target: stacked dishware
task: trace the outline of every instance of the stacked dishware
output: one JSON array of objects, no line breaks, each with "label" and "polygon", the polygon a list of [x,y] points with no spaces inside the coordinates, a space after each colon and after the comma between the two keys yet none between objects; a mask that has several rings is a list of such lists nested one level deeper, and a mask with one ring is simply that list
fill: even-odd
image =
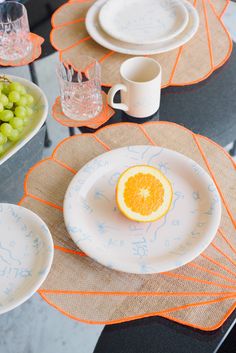
[{"label": "stacked dishware", "polygon": [[125,54],[134,55],[156,54],[166,52],[177,48],[188,42],[195,34],[199,25],[199,18],[196,9],[186,0],[122,0],[97,0],[89,10],[86,17],[86,27],[89,34],[95,41],[104,47],[117,52]]}]

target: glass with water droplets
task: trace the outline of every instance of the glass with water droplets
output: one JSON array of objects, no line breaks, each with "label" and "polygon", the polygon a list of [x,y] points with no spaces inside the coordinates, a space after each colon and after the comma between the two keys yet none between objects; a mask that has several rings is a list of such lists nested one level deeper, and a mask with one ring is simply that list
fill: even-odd
[{"label": "glass with water droplets", "polygon": [[9,61],[13,61],[21,59],[27,56],[33,46],[30,40],[30,33],[28,20],[27,11],[23,4],[13,1],[7,1],[0,4],[0,58]]},{"label": "glass with water droplets", "polygon": [[81,55],[76,58],[73,64],[67,61],[59,63],[56,70],[60,88],[61,107],[64,114],[71,119],[81,121],[90,119],[96,117],[101,112],[103,105],[101,86],[101,68],[99,63],[92,57]]}]

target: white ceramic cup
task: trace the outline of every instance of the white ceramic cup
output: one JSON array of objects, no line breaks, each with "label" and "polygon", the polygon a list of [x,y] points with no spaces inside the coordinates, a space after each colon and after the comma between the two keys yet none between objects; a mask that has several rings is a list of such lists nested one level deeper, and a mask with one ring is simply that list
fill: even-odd
[{"label": "white ceramic cup", "polygon": [[[108,104],[113,108],[122,110],[132,117],[141,118],[149,117],[158,111],[160,104],[161,80],[161,66],[156,60],[146,57],[134,57],[123,62],[120,68],[121,83],[115,85],[109,90],[108,97]],[[119,91],[121,91],[121,103],[114,103],[114,96]]]}]

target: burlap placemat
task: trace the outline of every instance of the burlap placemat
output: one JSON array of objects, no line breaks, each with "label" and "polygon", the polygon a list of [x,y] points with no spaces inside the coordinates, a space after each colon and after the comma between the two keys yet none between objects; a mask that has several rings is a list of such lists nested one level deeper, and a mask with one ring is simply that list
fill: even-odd
[{"label": "burlap placemat", "polygon": [[93,118],[86,120],[74,120],[69,118],[63,113],[61,103],[60,97],[57,97],[53,105],[52,110],[52,117],[58,122],[62,125],[69,127],[88,127],[93,129],[97,129],[98,128],[107,122],[115,113],[115,111],[108,105],[107,100],[107,96],[104,91],[103,93],[102,91],[103,99],[103,106],[102,110],[98,115]]},{"label": "burlap placemat", "polygon": [[[123,123],[106,127],[93,134],[81,134],[63,140],[57,147],[51,157],[38,163],[29,171],[25,181],[25,195],[20,204],[35,212],[46,222],[52,233],[55,246],[55,256],[51,272],[39,291],[42,297],[50,304],[68,316],[89,323],[110,324],[155,315],[163,316],[171,320],[204,330],[212,330],[218,328],[226,319],[234,309],[236,305],[236,219],[236,175],[234,162],[224,149],[205,137],[199,136],[176,124],[164,122],[155,122],[142,125]],[[79,250],[70,238],[65,228],[62,211],[64,195],[69,183],[77,171],[86,163],[100,154],[119,147],[139,144],[151,144],[173,149],[191,158],[201,165],[213,177],[221,196],[223,209],[221,224],[214,241],[201,256],[191,263],[168,273],[149,275],[135,275],[118,272],[104,267],[89,258]]]},{"label": "burlap placemat", "polygon": [[[187,43],[183,46],[169,52],[152,56],[161,64],[163,72],[162,82],[162,86],[165,87],[172,85],[188,85],[200,82],[205,79],[215,70],[224,64],[229,57],[232,50],[232,41],[221,19],[222,15],[230,0],[189,0],[196,8],[199,14],[200,20],[199,28],[195,36]],[[77,56],[82,54],[89,55],[97,59],[102,64],[102,76],[103,84],[109,86],[119,82],[119,68],[121,63],[130,56],[113,52],[99,45],[89,37],[85,27],[84,20],[88,9],[94,1],[82,0],[69,1],[58,9],[52,16],[52,25],[53,29],[50,36],[51,42],[55,49],[59,51],[61,60],[68,60],[76,65],[76,60]]]},{"label": "burlap placemat", "polygon": [[33,33],[30,33],[30,40],[32,44],[32,49],[24,58],[12,61],[5,60],[0,58],[0,66],[10,66],[14,67],[27,65],[31,63],[41,56],[42,50],[42,48],[41,47],[44,41],[44,38],[40,36]]}]

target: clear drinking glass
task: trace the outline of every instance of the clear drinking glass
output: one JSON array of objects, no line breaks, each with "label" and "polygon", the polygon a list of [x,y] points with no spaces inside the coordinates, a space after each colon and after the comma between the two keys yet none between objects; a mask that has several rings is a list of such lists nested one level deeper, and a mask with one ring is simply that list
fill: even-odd
[{"label": "clear drinking glass", "polygon": [[13,1],[8,1],[0,4],[0,56],[2,59],[12,61],[23,58],[28,54],[30,50],[32,45],[29,39],[29,26],[27,12],[25,7],[20,3]]},{"label": "clear drinking glass", "polygon": [[57,67],[56,71],[60,87],[61,104],[64,114],[68,117],[75,120],[86,120],[95,117],[101,112],[103,104],[101,86],[101,68],[99,63],[92,57],[82,55],[76,58],[76,65],[69,64],[68,62],[60,62]]}]

